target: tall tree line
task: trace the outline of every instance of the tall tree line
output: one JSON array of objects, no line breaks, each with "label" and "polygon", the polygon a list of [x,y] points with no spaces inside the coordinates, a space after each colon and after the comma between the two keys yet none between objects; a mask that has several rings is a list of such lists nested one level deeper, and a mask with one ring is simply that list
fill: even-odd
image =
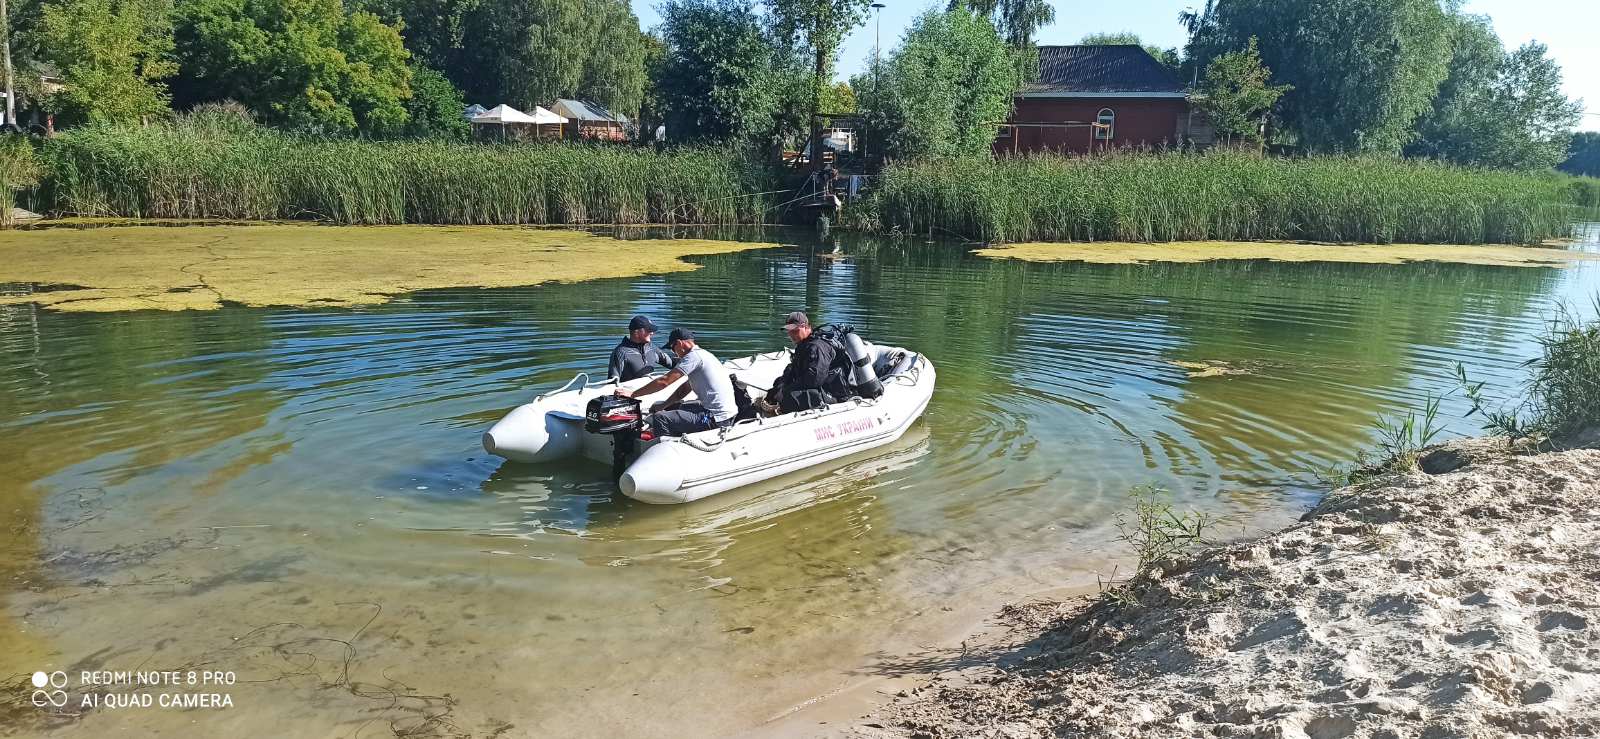
[{"label": "tall tree line", "polygon": [[1279,141],[1312,152],[1373,153],[1437,158],[1465,164],[1525,169],[1550,168],[1564,160],[1580,108],[1561,94],[1561,71],[1542,45],[1532,43],[1507,53],[1487,18],[1462,14],[1456,2],[1433,0],[1209,0],[1202,10],[1185,12],[1179,19],[1190,30],[1186,62],[1204,70],[1212,60],[1257,44],[1261,63],[1286,90],[1273,109]]},{"label": "tall tree line", "polygon": [[[135,121],[204,103],[234,99],[265,122],[301,130],[385,136],[461,131],[460,107],[464,98],[489,105],[504,103],[526,108],[560,97],[584,98],[628,114],[637,113],[644,96],[646,39],[626,0],[11,0],[6,11],[22,95],[44,103],[65,122]],[[45,95],[37,82],[47,73],[64,79],[61,94]]]}]

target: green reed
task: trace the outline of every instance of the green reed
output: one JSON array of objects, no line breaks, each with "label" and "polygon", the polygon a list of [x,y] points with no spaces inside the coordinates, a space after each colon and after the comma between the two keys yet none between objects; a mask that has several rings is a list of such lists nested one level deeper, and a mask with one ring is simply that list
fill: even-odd
[{"label": "green reed", "polygon": [[769,174],[738,153],[707,150],[658,151],[642,148],[561,143],[499,144],[416,141],[381,142],[296,136],[243,124],[215,125],[181,119],[169,124],[144,127],[88,126],[50,139],[40,154],[47,175],[39,193],[44,206],[61,215],[197,219],[315,219],[347,224],[522,224],[641,223],[720,224],[760,222],[768,206]]},{"label": "green reed", "polygon": [[[1471,382],[1463,364],[1456,365],[1458,381],[1473,406],[1468,415],[1480,414],[1485,430],[1512,438],[1537,437],[1560,442],[1600,429],[1600,318],[1583,318],[1569,306],[1558,307],[1540,338],[1541,356],[1529,362],[1530,378],[1518,397],[1496,401],[1490,398],[1483,382]],[[1594,313],[1600,317],[1600,294],[1593,298]]]},{"label": "green reed", "polygon": [[0,227],[13,225],[12,211],[17,203],[18,191],[33,187],[38,183],[40,171],[33,147],[25,137],[18,135],[2,135],[0,139]]},{"label": "green reed", "polygon": [[930,160],[897,163],[887,167],[859,221],[878,230],[952,235],[994,241],[1085,241],[1300,240],[1371,243],[1533,243],[1569,234],[1579,214],[1579,186],[1559,178],[1389,159],[1332,157],[1288,159],[1219,151],[1204,154],[1134,153],[1085,158],[1048,155],[996,159]]}]

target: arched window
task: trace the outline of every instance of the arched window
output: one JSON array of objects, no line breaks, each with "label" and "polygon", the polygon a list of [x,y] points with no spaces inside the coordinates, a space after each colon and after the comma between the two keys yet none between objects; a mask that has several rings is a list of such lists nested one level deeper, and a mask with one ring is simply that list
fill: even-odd
[{"label": "arched window", "polygon": [[1114,137],[1115,115],[1114,111],[1109,108],[1102,108],[1097,115],[1097,126],[1094,131],[1094,139],[1097,141],[1111,141]]}]

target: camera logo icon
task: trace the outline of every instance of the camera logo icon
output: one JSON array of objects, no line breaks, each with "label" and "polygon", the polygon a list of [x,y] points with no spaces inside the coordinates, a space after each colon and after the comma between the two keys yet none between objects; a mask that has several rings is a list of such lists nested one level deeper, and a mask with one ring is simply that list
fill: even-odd
[{"label": "camera logo icon", "polygon": [[31,697],[31,702],[38,707],[50,706],[61,707],[66,705],[68,697],[64,689],[68,681],[66,673],[59,671],[48,673],[39,670],[32,675],[32,683],[35,688]]}]

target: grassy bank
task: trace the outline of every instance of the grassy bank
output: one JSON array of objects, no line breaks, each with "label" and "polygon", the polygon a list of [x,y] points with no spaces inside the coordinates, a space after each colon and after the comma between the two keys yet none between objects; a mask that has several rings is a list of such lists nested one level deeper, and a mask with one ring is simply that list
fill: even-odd
[{"label": "grassy bank", "polygon": [[1133,154],[1091,158],[1045,156],[991,160],[929,160],[895,164],[886,169],[863,221],[870,228],[919,234],[942,233],[993,241],[1223,241],[1296,240],[1372,243],[1534,243],[1570,233],[1571,223],[1582,214],[1575,201],[1588,185],[1572,178],[1478,170],[1398,160],[1334,158],[1279,159],[1216,151],[1205,155]]},{"label": "grassy bank", "polygon": [[707,150],[657,151],[627,147],[597,147],[571,144],[503,145],[428,141],[384,142],[306,138],[262,129],[244,121],[179,119],[176,123],[134,128],[92,126],[69,131],[44,143],[39,157],[46,176],[33,202],[56,215],[259,220],[312,219],[347,224],[533,224],[634,223],[717,224],[759,222],[767,205],[767,174],[737,154]]}]

